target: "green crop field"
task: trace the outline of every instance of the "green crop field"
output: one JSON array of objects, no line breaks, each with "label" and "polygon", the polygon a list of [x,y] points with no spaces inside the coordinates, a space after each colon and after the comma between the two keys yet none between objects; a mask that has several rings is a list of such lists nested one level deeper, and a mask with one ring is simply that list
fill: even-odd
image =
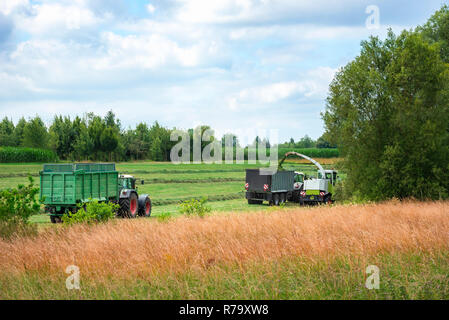
[{"label": "green crop field", "polygon": [[[127,162],[125,163],[117,163],[116,168],[121,173],[134,175],[138,180],[137,186],[139,193],[148,193],[152,199],[153,205],[152,215],[156,216],[162,213],[170,212],[172,214],[178,214],[178,205],[181,201],[196,198],[207,197],[209,206],[215,211],[245,211],[256,210],[267,206],[249,206],[244,198],[245,168],[261,168],[261,164],[181,164],[177,165],[165,162]],[[36,184],[39,185],[39,172],[42,168],[42,164],[28,163],[1,163],[0,168],[0,189],[15,187],[20,184],[27,184],[29,175],[33,177]],[[297,163],[286,163],[283,168],[296,170],[311,175],[316,174],[316,169],[313,165]],[[31,221],[42,224],[50,223],[47,215],[43,214],[32,217]],[[140,184],[140,180],[144,180],[144,185]],[[331,165],[324,165],[324,167],[331,167]]]}]

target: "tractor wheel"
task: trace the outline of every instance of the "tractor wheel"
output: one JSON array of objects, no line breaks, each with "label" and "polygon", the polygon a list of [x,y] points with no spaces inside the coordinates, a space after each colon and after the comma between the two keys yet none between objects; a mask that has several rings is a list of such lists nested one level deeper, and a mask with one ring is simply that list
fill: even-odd
[{"label": "tractor wheel", "polygon": [[121,214],[123,218],[134,218],[137,216],[138,212],[138,204],[137,197],[135,193],[131,193],[129,197],[130,198],[124,198],[120,199],[120,209],[122,214]]},{"label": "tractor wheel", "polygon": [[60,216],[56,216],[52,215],[50,217],[51,223],[55,223],[54,224],[58,223],[62,223],[62,220]]},{"label": "tractor wheel", "polygon": [[273,198],[273,202],[275,206],[279,206],[280,200],[279,194],[277,193],[275,194],[274,194]]},{"label": "tractor wheel", "polygon": [[139,216],[146,217],[150,217],[151,213],[152,205],[150,197],[146,195],[144,195],[139,197],[138,206],[139,204]]},{"label": "tractor wheel", "polygon": [[331,198],[331,196],[327,196],[324,200],[324,204],[329,205],[331,205],[333,202]]},{"label": "tractor wheel", "polygon": [[282,204],[286,202],[286,195],[287,194],[283,193],[281,194],[280,195],[280,203]]}]

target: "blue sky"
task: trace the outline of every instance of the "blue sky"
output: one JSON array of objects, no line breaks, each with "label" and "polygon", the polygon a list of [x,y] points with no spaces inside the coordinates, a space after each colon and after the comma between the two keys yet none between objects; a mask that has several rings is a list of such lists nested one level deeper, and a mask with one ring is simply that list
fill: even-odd
[{"label": "blue sky", "polygon": [[[0,0],[0,118],[7,116],[16,121],[22,116],[28,117],[39,114],[48,124],[55,114],[80,115],[89,111],[104,114],[111,109],[118,115],[125,127],[133,126],[142,121],[151,123],[157,120],[167,127],[188,128],[207,123],[221,133],[249,130],[278,130],[279,140],[284,141],[291,137],[298,139],[306,134],[317,139],[324,131],[320,115],[324,109],[328,86],[335,72],[358,54],[360,42],[371,35],[384,37],[389,27],[397,32],[423,24],[445,1],[365,0],[303,0],[208,0],[127,1],[121,0]],[[365,22],[369,15],[365,11],[370,4],[379,7],[379,28],[367,28]]]}]

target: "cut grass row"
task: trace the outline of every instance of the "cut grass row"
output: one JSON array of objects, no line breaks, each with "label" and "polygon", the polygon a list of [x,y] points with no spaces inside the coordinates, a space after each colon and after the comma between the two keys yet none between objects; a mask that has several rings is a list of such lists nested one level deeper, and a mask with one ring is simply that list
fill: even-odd
[{"label": "cut grass row", "polygon": [[[248,168],[257,168],[266,165],[256,164],[250,164],[246,163],[242,164],[181,164],[176,165],[168,162],[127,162],[123,163],[117,163],[116,168],[119,172],[128,173],[144,174],[167,173],[172,174],[195,173],[200,173],[235,172],[243,172]],[[0,176],[19,174],[28,174],[37,175],[42,169],[43,164],[35,163],[0,163]],[[332,165],[339,159],[321,159],[325,165]],[[303,161],[297,161],[293,159],[287,162],[298,164],[307,165],[307,163]]]},{"label": "cut grass row", "polygon": [[[214,214],[218,214],[225,213],[230,211],[239,212],[252,212],[264,210],[273,210],[271,206],[271,208],[266,203],[261,205],[248,205],[246,199],[240,198],[230,200],[214,201],[210,201],[206,204],[210,206]],[[172,216],[180,216],[181,214],[179,211],[179,202],[169,204],[161,205],[153,205],[152,210],[151,216],[148,220],[156,219],[159,215],[168,213]],[[45,225],[49,226],[50,224],[49,216],[46,214],[41,214],[30,217],[30,221],[33,223],[36,223],[40,225]],[[285,207],[297,207],[297,205],[292,203],[287,203]]]}]

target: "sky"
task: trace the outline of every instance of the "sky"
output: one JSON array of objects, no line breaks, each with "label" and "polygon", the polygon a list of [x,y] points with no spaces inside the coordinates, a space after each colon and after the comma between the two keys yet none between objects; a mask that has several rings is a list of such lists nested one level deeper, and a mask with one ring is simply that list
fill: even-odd
[{"label": "sky", "polygon": [[27,118],[39,115],[48,125],[56,114],[73,116],[91,112],[103,115],[110,109],[120,118],[125,129],[141,122],[151,124],[156,120],[165,127],[185,129],[206,123],[215,129],[218,135],[228,132],[276,132],[280,143],[292,137],[297,140],[307,134],[316,140],[325,130],[319,113],[324,111],[328,87],[335,73],[359,54],[361,41],[372,35],[384,38],[389,27],[396,32],[422,24],[447,1],[437,0],[368,0],[190,0],[58,0],[0,0],[0,118],[7,117],[16,122],[22,116]]}]

